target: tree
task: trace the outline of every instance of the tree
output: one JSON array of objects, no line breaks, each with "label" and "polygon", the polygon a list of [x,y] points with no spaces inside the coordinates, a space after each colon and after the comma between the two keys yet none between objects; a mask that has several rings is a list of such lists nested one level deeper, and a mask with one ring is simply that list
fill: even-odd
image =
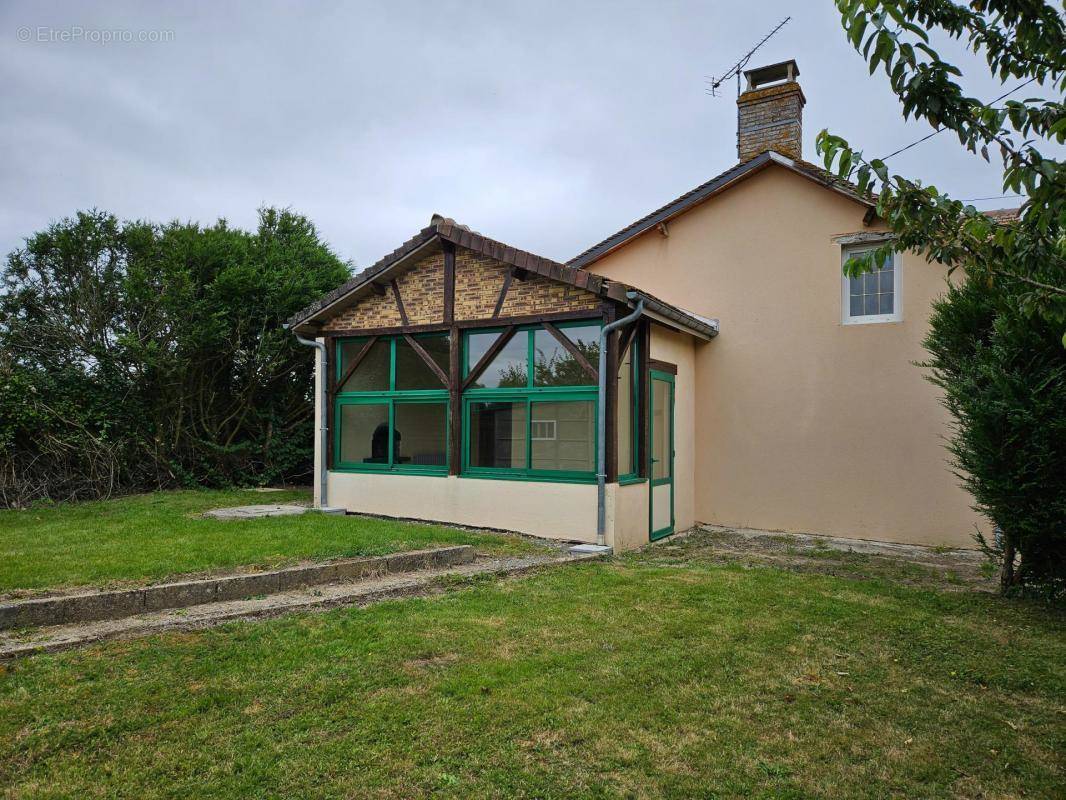
[{"label": "tree", "polygon": [[233,229],[223,220],[208,228],[189,223],[120,222],[112,215],[97,211],[80,213],[28,238],[24,247],[8,256],[0,297],[0,502],[17,506],[38,498],[62,499],[105,496],[112,492],[182,485],[229,485],[299,479],[309,474],[313,441],[310,357],[280,326],[290,315],[346,279],[349,271],[319,238],[311,222],[293,212],[262,209],[255,234]]},{"label": "tree", "polygon": [[[980,509],[1002,529],[1002,581],[1006,591],[1030,580],[1060,585],[1066,577],[1066,518],[1046,515],[1036,509],[1061,510],[1062,484],[1046,468],[1062,465],[1066,437],[1046,438],[1061,429],[1063,366],[1066,338],[1066,163],[1040,151],[1048,142],[1066,142],[1066,27],[1060,12],[1042,0],[972,0],[966,7],[947,0],[836,0],[846,34],[874,72],[881,68],[902,104],[904,117],[925,120],[936,132],[952,131],[965,148],[989,161],[993,151],[1002,162],[1003,188],[1026,196],[1018,219],[993,219],[919,179],[889,173],[885,158],[869,158],[842,138],[822,130],[816,143],[828,169],[876,198],[877,212],[896,236],[874,252],[847,261],[844,273],[855,276],[870,270],[893,250],[914,250],[962,275],[963,284],[935,306],[928,341],[930,378],[945,390],[945,402],[957,421],[950,451]],[[985,60],[991,74],[1012,87],[988,103],[966,95],[956,79],[963,73],[933,50],[930,33],[962,41]],[[1006,99],[1034,83],[1054,94],[1054,98]],[[1036,459],[1029,473],[1019,470],[1017,460],[1023,453]],[[1056,348],[1047,350],[1049,336]]]},{"label": "tree", "polygon": [[994,521],[1005,534],[1001,548],[979,539],[988,551],[1002,560],[1002,586],[1007,591],[1020,587],[1052,595],[1063,593],[1066,566],[1066,354],[1049,320],[1023,312],[1019,284],[1000,285],[981,280],[967,280],[936,302],[925,344],[931,355],[924,365],[932,371],[932,379],[943,391],[945,404],[957,422],[957,430],[949,445],[962,482],[975,498],[977,509]]}]

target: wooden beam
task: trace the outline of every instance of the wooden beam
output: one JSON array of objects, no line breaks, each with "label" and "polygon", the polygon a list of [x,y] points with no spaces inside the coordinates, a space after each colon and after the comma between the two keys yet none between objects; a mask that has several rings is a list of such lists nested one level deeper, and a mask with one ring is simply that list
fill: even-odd
[{"label": "wooden beam", "polygon": [[623,362],[626,354],[634,340],[639,324],[639,318],[625,328],[620,333],[620,343],[618,349],[618,360],[619,364]]},{"label": "wooden beam", "polygon": [[634,344],[638,358],[638,437],[638,471],[640,477],[648,478],[650,474],[649,443],[649,413],[650,379],[649,371],[650,351],[650,326],[647,319],[638,320],[639,327]]},{"label": "wooden beam", "polygon": [[406,313],[400,292],[396,280],[392,279],[390,282],[390,286],[400,315],[402,324],[405,326],[409,325],[409,321]]},{"label": "wooden beam", "polygon": [[[493,317],[455,321],[456,326],[462,329],[472,329],[510,325],[538,324],[547,321],[551,322],[575,320],[583,320],[596,321],[602,314],[602,308],[583,310],[546,313],[497,318]],[[452,325],[441,323],[398,325],[359,329],[343,329],[331,331],[331,335],[339,337],[361,337],[371,335],[395,335],[449,331]]]},{"label": "wooden beam", "polygon": [[514,270],[510,270],[506,272],[504,279],[493,313],[493,318],[498,318],[503,306],[514,275]]},{"label": "wooden beam", "polygon": [[455,245],[447,241],[442,241],[444,257],[444,286],[443,319],[444,324],[451,325],[454,320],[455,269]]},{"label": "wooden beam", "polygon": [[341,389],[351,377],[362,361],[377,342],[379,337],[373,335],[364,345],[353,360],[344,375],[336,384],[333,390],[334,394]]},{"label": "wooden beam", "polygon": [[591,377],[594,382],[598,382],[598,372],[597,368],[592,366],[579,348],[552,323],[545,321],[543,326],[571,355],[579,364]]},{"label": "wooden beam", "polygon": [[449,349],[449,374],[448,378],[449,398],[449,451],[448,458],[450,475],[459,475],[461,468],[462,427],[461,422],[462,418],[461,409],[462,376],[461,353],[461,334],[457,326],[453,325],[450,332]]},{"label": "wooden beam", "polygon": [[326,350],[325,367],[326,371],[327,389],[326,408],[322,409],[322,414],[329,414],[324,423],[327,429],[326,466],[327,471],[335,466],[334,443],[334,428],[335,424],[334,409],[334,396],[336,392],[336,338],[328,335],[325,342]]},{"label": "wooden beam", "polygon": [[516,326],[510,326],[501,333],[470,372],[462,384],[462,389],[465,390],[476,380],[514,335],[516,331]]},{"label": "wooden beam", "polygon": [[649,359],[649,367],[654,370],[677,376],[677,365],[672,363],[655,359]]},{"label": "wooden beam", "polygon": [[448,376],[433,359],[429,354],[415,338],[409,334],[404,334],[404,339],[410,346],[422,359],[438,378],[446,388],[449,384],[449,380]]},{"label": "wooden beam", "polygon": [[[616,482],[618,474],[617,463],[617,412],[619,387],[617,378],[619,362],[619,344],[623,331],[614,331],[606,338],[606,370],[607,378],[605,388],[605,450],[606,482],[611,483]],[[616,320],[618,310],[613,308],[604,317],[605,326]]]}]

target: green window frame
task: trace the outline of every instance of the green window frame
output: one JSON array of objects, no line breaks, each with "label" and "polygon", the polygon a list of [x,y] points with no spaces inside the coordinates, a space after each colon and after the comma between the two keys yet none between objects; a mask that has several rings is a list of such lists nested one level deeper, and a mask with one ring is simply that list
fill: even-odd
[{"label": "green window frame", "polygon": [[[336,340],[334,382],[338,388],[334,397],[333,424],[333,470],[343,472],[366,472],[434,475],[447,475],[448,469],[450,422],[448,409],[449,397],[448,388],[442,383],[439,388],[425,389],[397,389],[397,354],[399,347],[407,345],[405,336],[377,336],[375,342],[388,345],[388,389],[361,391],[343,391],[341,382],[349,371],[349,356],[376,337],[353,337]],[[405,416],[406,409],[422,405],[439,405],[444,422],[442,452],[437,463],[418,463],[410,456],[403,455],[397,445],[403,441],[402,432],[398,431],[397,416]],[[350,416],[352,406],[381,406],[385,409],[382,421],[375,430],[370,456],[359,460],[345,460],[343,442],[345,417]],[[432,333],[411,337],[420,343],[435,338],[447,341],[448,333]],[[383,442],[376,434],[381,425],[385,425],[387,434]],[[447,374],[446,365],[442,370]]]},{"label": "green window frame", "polygon": [[[473,477],[550,482],[595,483],[595,455],[598,441],[595,421],[597,410],[597,385],[590,377],[575,385],[536,385],[537,357],[535,344],[538,331],[548,332],[541,324],[518,326],[508,346],[517,339],[524,346],[526,379],[525,386],[512,386],[499,388],[471,387],[462,392],[462,434],[461,474],[465,477]],[[544,469],[535,467],[535,442],[539,440],[533,429],[534,422],[547,423],[551,420],[533,420],[537,403],[588,403],[591,435],[591,464],[588,470]],[[524,410],[524,432],[522,466],[503,467],[474,465],[471,460],[472,418],[475,406],[487,403],[511,403]],[[471,354],[470,339],[471,335],[488,334],[501,335],[510,328],[502,326],[464,331],[462,346],[462,376],[465,383],[477,361]],[[601,319],[593,319],[554,323],[555,327],[565,334],[567,329],[595,326],[597,333],[602,326]]]}]

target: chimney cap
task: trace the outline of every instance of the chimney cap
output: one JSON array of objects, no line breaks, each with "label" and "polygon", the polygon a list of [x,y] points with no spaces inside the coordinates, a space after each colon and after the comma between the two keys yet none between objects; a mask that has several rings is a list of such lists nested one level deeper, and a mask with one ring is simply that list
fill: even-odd
[{"label": "chimney cap", "polygon": [[743,73],[747,81],[746,91],[750,91],[765,85],[782,81],[792,81],[801,74],[794,58],[786,61],[745,71]]}]

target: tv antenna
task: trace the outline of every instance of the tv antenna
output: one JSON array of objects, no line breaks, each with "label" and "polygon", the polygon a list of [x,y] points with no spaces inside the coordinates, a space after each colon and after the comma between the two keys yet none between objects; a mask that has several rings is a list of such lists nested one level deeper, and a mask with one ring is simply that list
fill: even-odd
[{"label": "tv antenna", "polygon": [[721,77],[705,76],[709,86],[705,92],[713,97],[719,96],[719,89],[724,82],[735,76],[737,83],[737,95],[740,96],[740,80],[742,71],[754,53],[758,50],[785,25],[791,20],[790,16],[784,19],[753,47],[725,73]]}]

